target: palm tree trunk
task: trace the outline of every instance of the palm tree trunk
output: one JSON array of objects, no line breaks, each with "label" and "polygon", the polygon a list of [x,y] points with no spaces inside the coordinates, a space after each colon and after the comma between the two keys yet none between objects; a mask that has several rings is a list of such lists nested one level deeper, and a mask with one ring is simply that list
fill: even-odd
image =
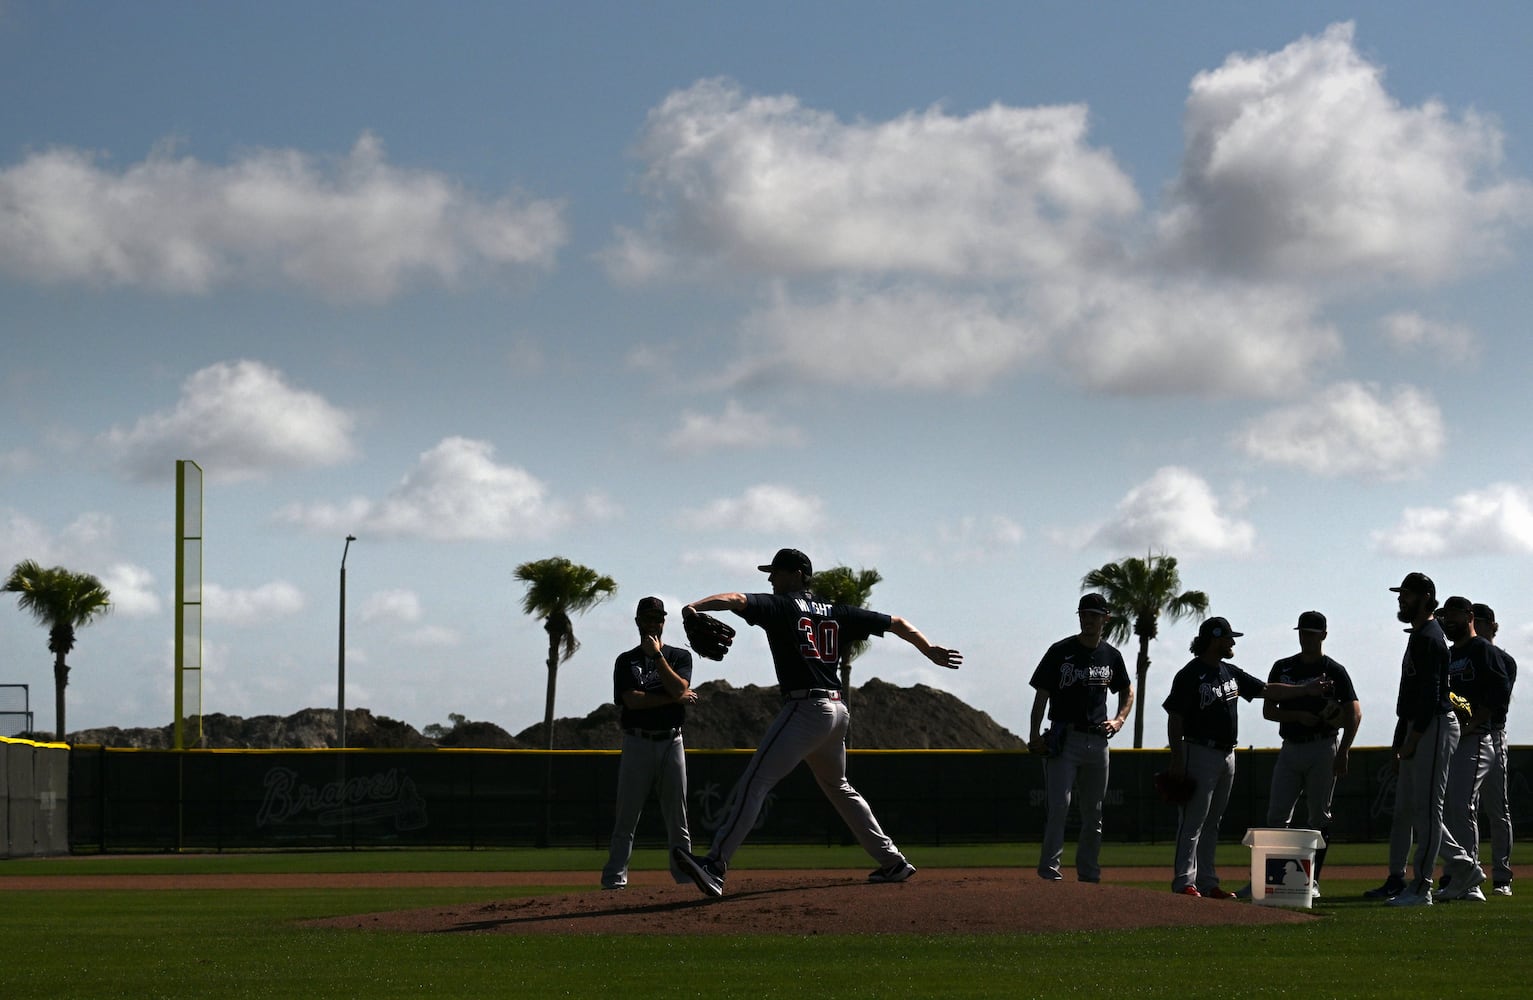
[{"label": "palm tree trunk", "polygon": [[64,653],[61,651],[56,653],[54,669],[55,691],[56,728],[54,737],[55,741],[63,741],[65,737],[65,712],[66,700],[65,693],[69,668],[66,663]]},{"label": "palm tree trunk", "polygon": [[555,629],[549,628],[549,650],[547,662],[547,679],[545,709],[546,764],[545,773],[543,822],[538,841],[538,847],[548,847],[551,842],[553,782],[554,714],[559,645],[559,635]]},{"label": "palm tree trunk", "polygon": [[1138,749],[1143,748],[1144,712],[1146,699],[1146,684],[1150,663],[1148,648],[1150,639],[1148,635],[1141,635],[1139,652],[1136,664],[1136,698],[1133,748]]}]

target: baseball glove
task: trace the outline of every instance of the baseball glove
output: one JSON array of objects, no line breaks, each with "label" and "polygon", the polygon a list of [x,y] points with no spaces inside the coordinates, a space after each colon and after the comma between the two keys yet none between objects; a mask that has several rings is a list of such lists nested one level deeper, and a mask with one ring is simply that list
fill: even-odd
[{"label": "baseball glove", "polygon": [[1473,716],[1472,704],[1465,698],[1456,692],[1449,692],[1449,701],[1461,724],[1467,724]]},{"label": "baseball glove", "polygon": [[698,655],[708,659],[721,661],[730,649],[735,636],[735,629],[723,621],[708,614],[695,611],[689,607],[683,609],[683,626],[689,645]]},{"label": "baseball glove", "polygon": [[1329,699],[1324,705],[1318,714],[1321,722],[1324,727],[1332,729],[1341,729],[1345,720],[1345,709],[1339,700]]},{"label": "baseball glove", "polygon": [[1174,775],[1169,771],[1159,771],[1154,776],[1153,781],[1156,792],[1165,801],[1173,805],[1182,805],[1189,801],[1196,787],[1196,782],[1185,774],[1179,777]]}]

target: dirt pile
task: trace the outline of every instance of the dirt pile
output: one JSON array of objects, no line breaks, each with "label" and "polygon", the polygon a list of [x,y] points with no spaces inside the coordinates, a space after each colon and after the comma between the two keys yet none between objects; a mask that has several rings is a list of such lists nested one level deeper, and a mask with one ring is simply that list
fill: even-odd
[{"label": "dirt pile", "polygon": [[[949,693],[923,685],[901,687],[873,679],[850,693],[853,721],[850,744],[859,749],[1019,749],[1023,740]],[[513,735],[496,724],[453,716],[453,727],[427,726],[428,736],[408,724],[361,709],[347,709],[347,746],[362,748],[539,748],[546,745],[545,727],[540,722]],[[753,748],[781,706],[777,688],[752,685],[738,688],[716,679],[698,686],[699,704],[689,710],[685,741],[693,749]],[[336,746],[334,709],[309,708],[285,717],[266,715],[247,718],[217,714],[203,716],[203,746],[209,748],[326,748]],[[555,719],[555,747],[559,749],[615,749],[621,746],[618,708],[609,702],[582,718]],[[103,728],[71,733],[70,744],[168,749],[174,736],[170,725],[137,729]]]}]

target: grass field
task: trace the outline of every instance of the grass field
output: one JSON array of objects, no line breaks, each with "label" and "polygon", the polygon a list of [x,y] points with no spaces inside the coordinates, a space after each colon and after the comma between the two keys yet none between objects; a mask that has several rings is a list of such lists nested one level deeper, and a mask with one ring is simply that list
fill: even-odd
[{"label": "grass field", "polygon": [[[1533,903],[1523,896],[1419,909],[1386,908],[1359,898],[1369,883],[1326,880],[1316,922],[1300,926],[1165,929],[1049,935],[804,937],[786,933],[714,938],[594,936],[416,935],[304,929],[295,923],[306,918],[507,898],[521,891],[508,888],[190,891],[5,891],[0,901],[0,993],[7,1000],[175,997],[376,998],[407,997],[837,997],[1376,997],[1423,996],[1526,997],[1533,988],[1516,970],[1533,934]],[[571,872],[550,883],[591,889],[604,855],[590,850],[382,852],[72,858],[0,861],[0,875],[178,872],[307,872],[513,870]],[[748,847],[736,857],[737,868],[865,868],[867,859],[856,849]],[[921,848],[917,862],[933,867],[1032,863],[1035,845]],[[1167,865],[1166,845],[1108,845],[1103,862],[1117,866]],[[1383,845],[1336,845],[1329,863],[1383,865]],[[1227,844],[1219,858],[1227,878],[1250,865],[1246,848]],[[634,867],[662,867],[660,851],[640,851]]]}]

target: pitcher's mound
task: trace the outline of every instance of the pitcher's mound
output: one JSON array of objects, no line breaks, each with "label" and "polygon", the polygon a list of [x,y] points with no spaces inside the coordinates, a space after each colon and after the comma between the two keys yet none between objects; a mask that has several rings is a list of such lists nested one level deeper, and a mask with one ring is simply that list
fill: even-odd
[{"label": "pitcher's mound", "polygon": [[1038,879],[1030,870],[1006,869],[923,869],[908,882],[890,885],[868,884],[863,873],[832,871],[732,871],[723,899],[706,899],[692,884],[675,885],[665,872],[643,873],[625,889],[534,896],[489,903],[349,916],[310,922],[308,926],[416,932],[666,934],[814,934],[910,933],[924,934],[1045,933],[1164,926],[1298,923],[1318,919],[1309,911],[1172,895],[1168,890]]}]

